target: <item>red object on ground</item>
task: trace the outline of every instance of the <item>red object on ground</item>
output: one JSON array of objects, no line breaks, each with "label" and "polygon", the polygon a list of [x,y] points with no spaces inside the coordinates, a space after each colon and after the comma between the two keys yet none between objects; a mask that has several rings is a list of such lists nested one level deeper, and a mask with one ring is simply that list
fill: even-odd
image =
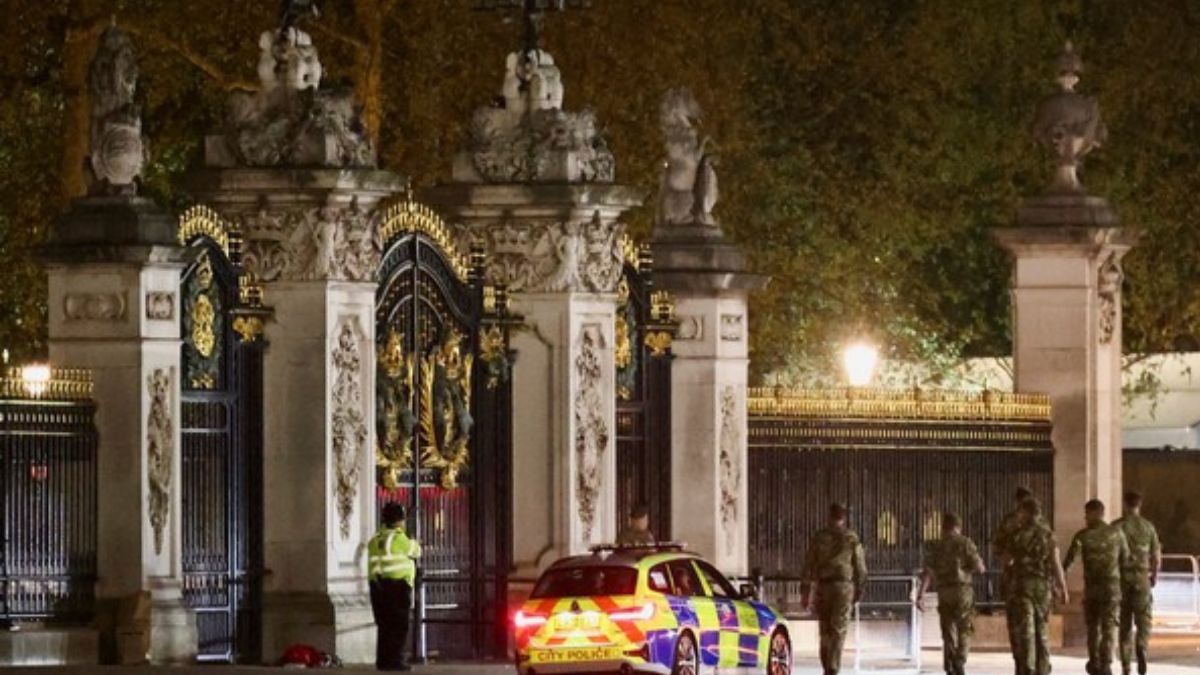
[{"label": "red object on ground", "polygon": [[324,664],[325,654],[311,645],[301,644],[293,644],[286,649],[281,660],[281,665],[299,665],[308,668],[320,668]]}]

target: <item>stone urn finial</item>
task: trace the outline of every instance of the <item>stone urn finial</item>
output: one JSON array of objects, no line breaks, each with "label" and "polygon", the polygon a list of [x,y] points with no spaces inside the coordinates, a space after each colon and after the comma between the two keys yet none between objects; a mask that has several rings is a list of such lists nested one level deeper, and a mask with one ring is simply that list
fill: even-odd
[{"label": "stone urn finial", "polygon": [[1040,143],[1050,148],[1056,159],[1056,172],[1048,193],[1082,194],[1086,192],[1078,177],[1078,169],[1084,157],[1107,140],[1107,130],[1101,118],[1097,99],[1077,94],[1076,89],[1084,65],[1069,40],[1056,60],[1056,77],[1060,91],[1043,100],[1039,105],[1032,129],[1033,136]]}]

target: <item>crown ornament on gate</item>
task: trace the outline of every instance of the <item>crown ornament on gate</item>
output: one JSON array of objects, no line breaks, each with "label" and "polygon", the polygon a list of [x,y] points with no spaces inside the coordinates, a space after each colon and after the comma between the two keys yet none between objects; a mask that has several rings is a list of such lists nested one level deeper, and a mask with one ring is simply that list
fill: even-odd
[{"label": "crown ornament on gate", "polygon": [[1060,90],[1045,99],[1039,105],[1030,131],[1037,141],[1051,150],[1056,160],[1056,171],[1048,193],[1084,194],[1086,190],[1078,178],[1078,171],[1084,157],[1107,141],[1107,129],[1101,118],[1098,101],[1093,97],[1084,96],[1075,91],[1083,69],[1083,63],[1071,42],[1067,41],[1062,52],[1056,60],[1056,80]]}]

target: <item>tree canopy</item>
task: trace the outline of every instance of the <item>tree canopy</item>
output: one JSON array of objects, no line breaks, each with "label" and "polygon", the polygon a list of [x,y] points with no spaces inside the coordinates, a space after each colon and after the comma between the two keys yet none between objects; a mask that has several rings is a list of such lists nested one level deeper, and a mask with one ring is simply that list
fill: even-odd
[{"label": "tree canopy", "polygon": [[[618,180],[647,189],[647,205],[629,216],[635,234],[649,235],[662,152],[656,112],[664,91],[690,86],[706,111],[704,127],[719,148],[722,200],[716,208],[725,229],[773,281],[752,303],[753,367],[757,376],[781,372],[793,380],[830,381],[839,344],[864,333],[885,347],[887,355],[943,366],[963,357],[1009,353],[1008,260],[989,237],[989,229],[1012,223],[1020,200],[1043,189],[1051,164],[1026,131],[1037,101],[1053,90],[1053,60],[1067,38],[1074,40],[1087,64],[1080,90],[1099,98],[1111,135],[1107,146],[1090,156],[1082,177],[1092,192],[1109,197],[1127,225],[1143,230],[1141,242],[1126,259],[1125,348],[1139,352],[1197,349],[1200,296],[1193,287],[1200,273],[1196,194],[1200,194],[1200,79],[1200,1],[1150,0],[1134,3],[1071,0],[658,0],[593,0],[592,8],[547,16],[544,43],[563,69],[568,108],[594,107],[617,158]],[[180,177],[200,161],[204,135],[218,126],[229,90],[252,84],[258,33],[274,25],[277,2],[146,0],[8,0],[0,38],[0,344],[19,358],[40,353],[44,339],[44,282],[33,252],[68,199],[82,193],[88,117],[84,77],[97,36],[113,17],[132,34],[139,52],[144,126],[152,154],[145,190],[170,207],[185,203]],[[472,110],[498,93],[505,54],[520,45],[516,17],[472,10],[473,0],[326,0],[320,20],[308,23],[331,82],[353,83],[379,145],[382,165],[409,175],[418,187],[446,179]]]}]

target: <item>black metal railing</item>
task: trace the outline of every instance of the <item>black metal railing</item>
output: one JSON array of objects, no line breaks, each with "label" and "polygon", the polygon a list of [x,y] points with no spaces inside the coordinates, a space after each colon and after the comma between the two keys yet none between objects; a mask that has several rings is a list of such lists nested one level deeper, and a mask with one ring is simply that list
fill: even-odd
[{"label": "black metal railing", "polygon": [[86,623],[94,613],[97,537],[97,433],[94,421],[95,405],[90,399],[90,375],[77,371],[55,371],[47,381],[36,380],[22,386],[19,373],[13,372],[5,379],[0,406],[0,457],[4,458],[0,475],[0,520],[3,526],[3,541],[0,547],[0,622],[10,625],[16,622],[37,621],[60,624]]},{"label": "black metal railing", "polygon": [[[993,563],[990,539],[1010,508],[1016,487],[1025,485],[1041,498],[1049,516],[1053,511],[1053,451],[1048,406],[1038,397],[1007,395],[953,396],[947,393],[830,393],[827,401],[811,391],[802,396],[762,396],[751,399],[749,423],[749,472],[750,566],[773,578],[800,574],[808,541],[825,523],[830,502],[843,502],[851,508],[851,525],[862,541],[871,575],[908,576],[919,572],[927,543],[940,537],[942,512],[955,512],[962,518],[965,534],[974,539],[987,562]],[[993,577],[979,576],[976,596],[985,604],[993,601]]]}]

